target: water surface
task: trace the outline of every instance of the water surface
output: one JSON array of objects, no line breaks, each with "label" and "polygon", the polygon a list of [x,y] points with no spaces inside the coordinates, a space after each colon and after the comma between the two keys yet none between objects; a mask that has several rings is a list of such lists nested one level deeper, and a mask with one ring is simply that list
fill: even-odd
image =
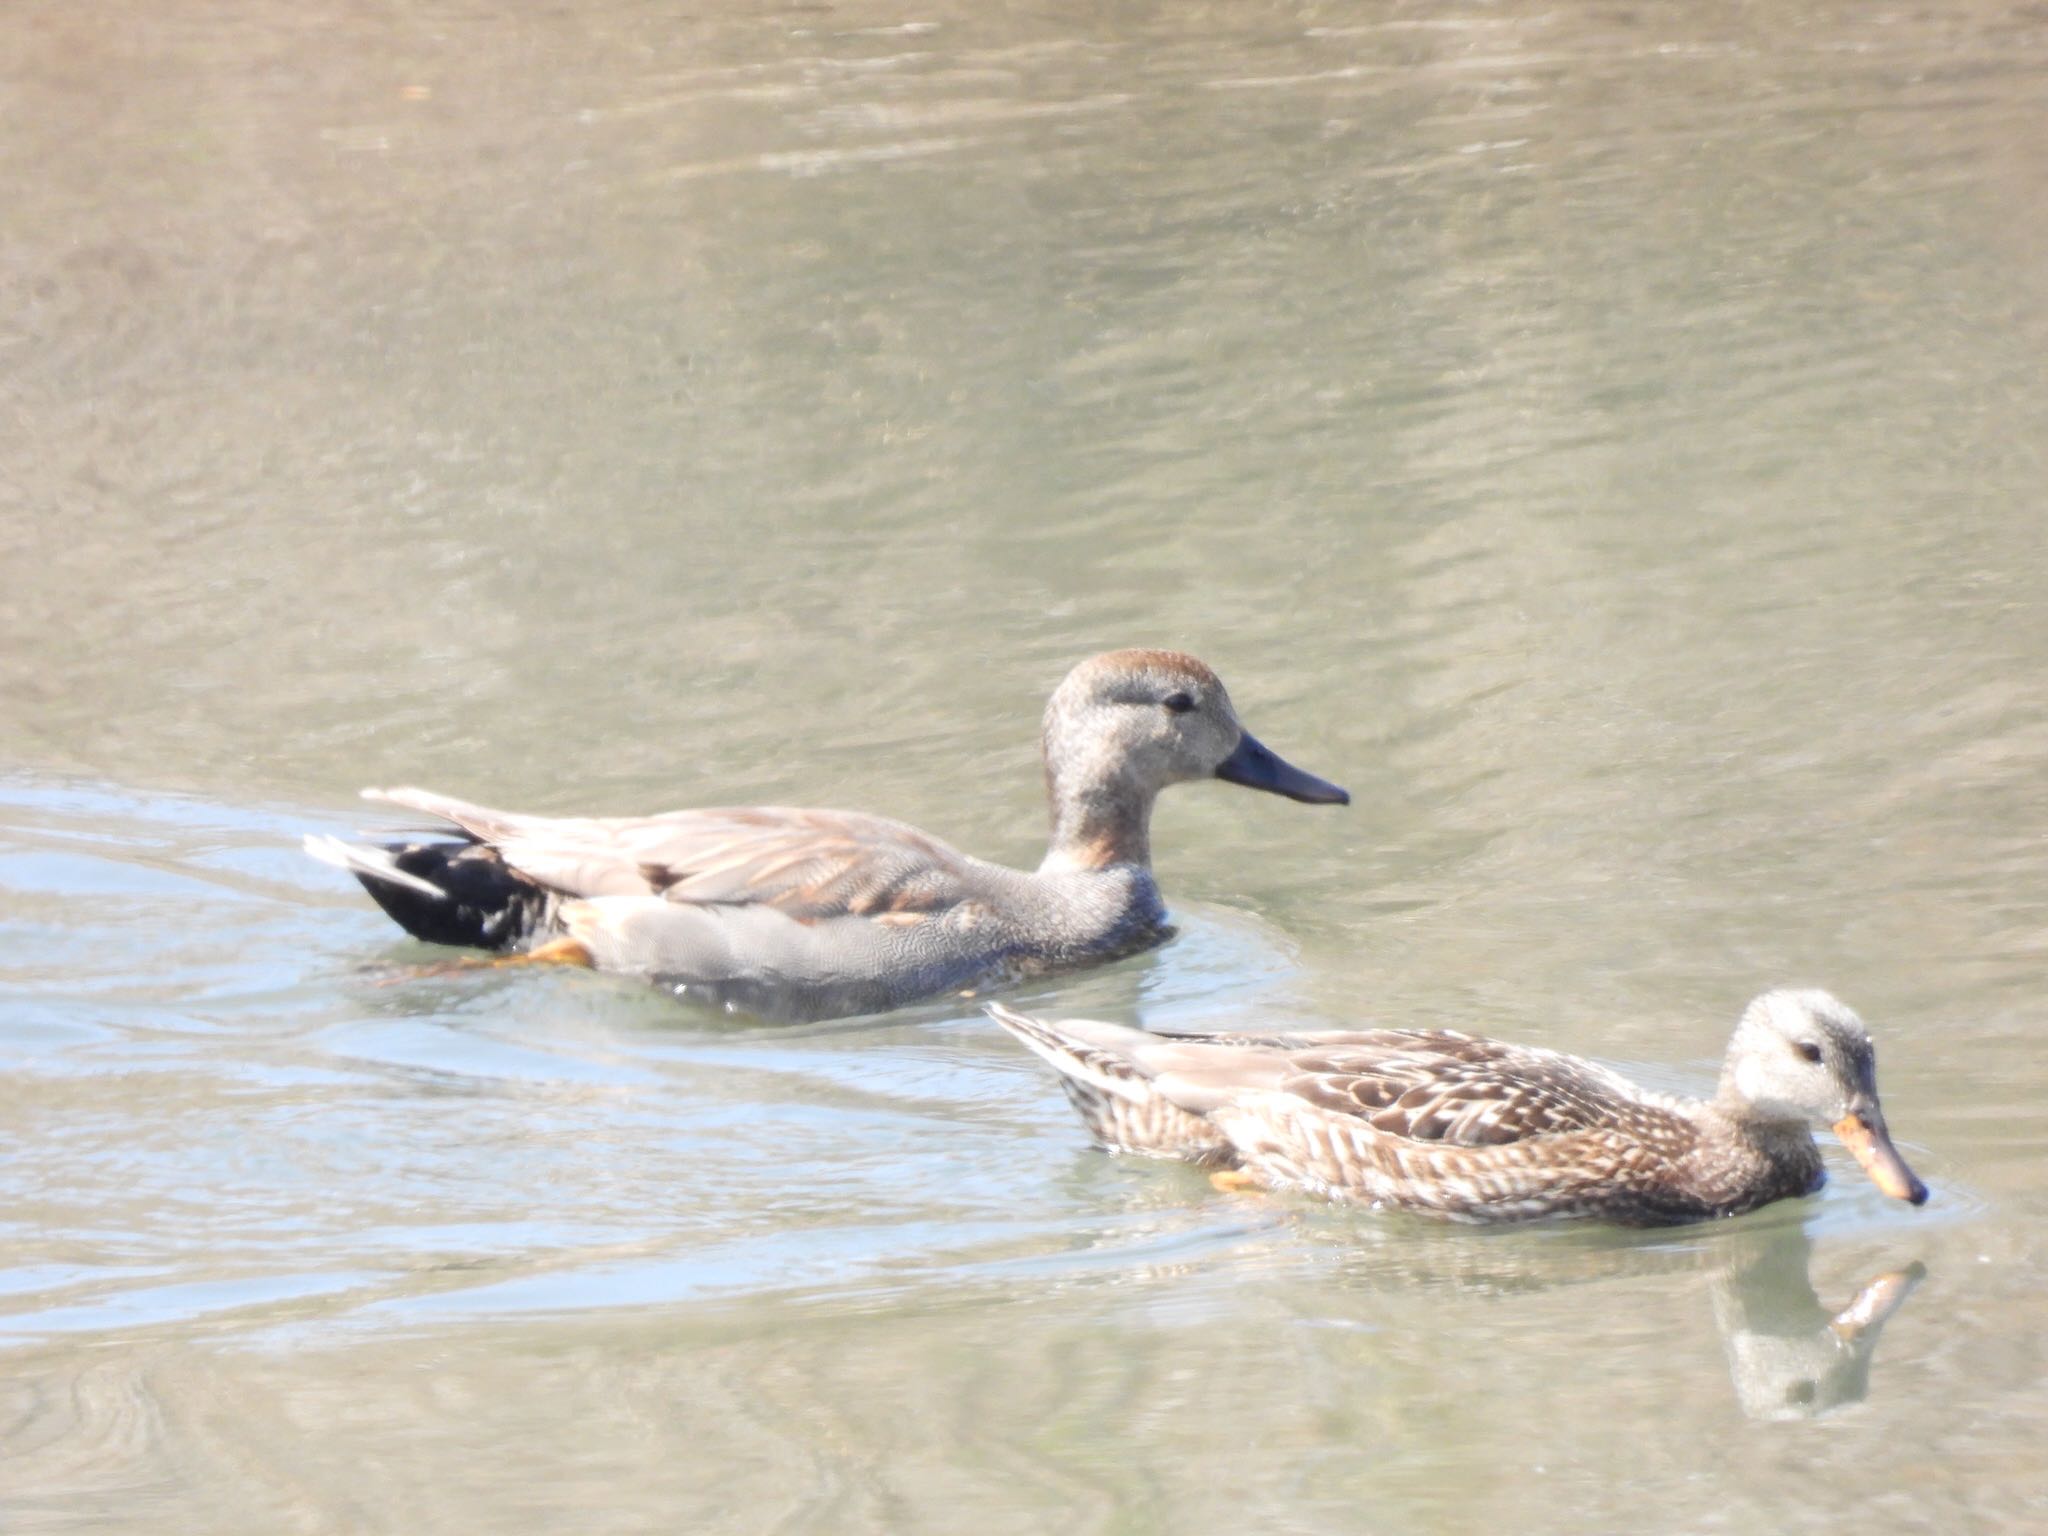
[{"label": "water surface", "polygon": [[[2017,5],[992,7],[356,8],[18,5],[0,40],[0,171],[0,854],[0,1503],[10,1530],[1426,1531],[2033,1530],[2048,1502],[2048,1208],[2040,979],[2048,952],[2048,573],[2042,493],[2048,426],[2048,26]],[[1168,948],[1015,999],[1163,1027],[1452,1023],[1596,1054],[1668,1088],[1703,1089],[1746,996],[1772,982],[1828,983],[1874,1024],[1890,1121],[1935,1198],[1922,1212],[1885,1202],[1836,1150],[1822,1197],[1684,1233],[1468,1232],[1212,1191],[1196,1173],[1093,1154],[1047,1074],[962,1005],[774,1029],[589,975],[440,975],[297,836],[373,823],[356,786],[409,781],[544,812],[760,801],[872,808],[1018,862],[1041,846],[1036,712],[1072,660],[1116,644],[1178,644],[1218,666],[1253,730],[1356,796],[1339,814],[1204,785],[1168,795],[1154,837],[1182,935]],[[1873,1280],[1895,1313],[1851,1345],[1828,1325]]]}]

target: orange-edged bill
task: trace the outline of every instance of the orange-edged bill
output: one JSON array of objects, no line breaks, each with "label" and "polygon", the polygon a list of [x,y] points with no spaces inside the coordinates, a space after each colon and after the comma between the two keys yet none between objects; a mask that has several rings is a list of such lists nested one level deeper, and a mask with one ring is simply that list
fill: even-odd
[{"label": "orange-edged bill", "polygon": [[1896,1150],[1881,1116],[1866,1117],[1853,1111],[1834,1123],[1833,1130],[1867,1175],[1884,1194],[1918,1206],[1928,1199],[1929,1191]]}]

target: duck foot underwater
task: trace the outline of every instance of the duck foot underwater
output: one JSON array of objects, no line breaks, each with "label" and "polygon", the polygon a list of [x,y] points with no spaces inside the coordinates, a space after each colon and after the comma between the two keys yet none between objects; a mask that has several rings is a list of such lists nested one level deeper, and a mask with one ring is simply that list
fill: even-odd
[{"label": "duck foot underwater", "polygon": [[406,968],[403,974],[384,978],[377,985],[393,985],[428,978],[524,966],[558,965],[576,968],[591,968],[593,963],[590,953],[578,940],[564,938],[547,942],[530,950],[495,956],[465,956]]}]

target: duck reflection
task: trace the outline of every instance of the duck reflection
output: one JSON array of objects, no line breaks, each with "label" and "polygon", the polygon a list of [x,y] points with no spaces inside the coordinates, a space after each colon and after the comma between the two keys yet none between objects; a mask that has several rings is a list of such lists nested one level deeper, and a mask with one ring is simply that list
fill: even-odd
[{"label": "duck reflection", "polygon": [[1897,1313],[1927,1273],[1919,1261],[1877,1275],[1861,1285],[1845,1307],[1835,1311],[1822,1303],[1810,1280],[1811,1245],[1801,1228],[1785,1231],[1745,1237],[1712,1276],[1712,1302],[1737,1397],[1746,1416],[1765,1421],[1815,1418],[1867,1397],[1872,1362],[1884,1324]]},{"label": "duck reflection", "polygon": [[1585,1288],[1587,1308],[1600,1304],[1591,1293],[1614,1283],[1664,1275],[1682,1283],[1688,1273],[1702,1274],[1738,1404],[1746,1416],[1763,1422],[1816,1418],[1866,1399],[1882,1327],[1901,1309],[1928,1272],[1918,1260],[1867,1278],[1840,1308],[1824,1305],[1812,1281],[1814,1245],[1801,1223],[1777,1214],[1689,1229],[1683,1242],[1587,1229],[1454,1230],[1375,1215],[1370,1230],[1305,1211],[1273,1231],[1275,1242],[1299,1241],[1306,1225],[1333,1248],[1342,1248],[1336,1265],[1362,1291],[1439,1291],[1460,1296],[1524,1297]]}]

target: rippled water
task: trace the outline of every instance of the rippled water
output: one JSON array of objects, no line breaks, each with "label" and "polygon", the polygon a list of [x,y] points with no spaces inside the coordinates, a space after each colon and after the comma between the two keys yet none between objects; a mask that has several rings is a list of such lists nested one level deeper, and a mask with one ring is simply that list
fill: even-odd
[{"label": "rippled water", "polygon": [[[2032,1530],[2048,1506],[2048,1204],[2040,980],[2048,955],[2047,14],[2022,5],[990,7],[358,8],[238,4],[15,8],[0,35],[0,166],[13,193],[0,242],[0,1505],[9,1530],[1640,1530]],[[1096,1155],[1041,1067],[961,1007],[790,1029],[726,1019],[590,974],[439,974],[298,837],[368,822],[356,785],[410,780],[533,810],[638,810],[733,801],[844,804],[903,816],[985,855],[1032,861],[1043,829],[1033,738],[1042,696],[1075,658],[1128,642],[1184,645],[1216,664],[1255,731],[1357,797],[1335,814],[1205,785],[1168,796],[1154,838],[1182,935],[1166,950],[1020,994],[1021,1003],[1169,1026],[1449,1022],[1597,1054],[1666,1087],[1704,1088],[1741,1002],[1772,981],[1825,981],[1874,1022],[1891,1122],[1935,1196],[1922,1212],[1885,1202],[1835,1148],[1823,1196],[1703,1230],[1466,1232],[1211,1190],[1197,1173]]]}]

